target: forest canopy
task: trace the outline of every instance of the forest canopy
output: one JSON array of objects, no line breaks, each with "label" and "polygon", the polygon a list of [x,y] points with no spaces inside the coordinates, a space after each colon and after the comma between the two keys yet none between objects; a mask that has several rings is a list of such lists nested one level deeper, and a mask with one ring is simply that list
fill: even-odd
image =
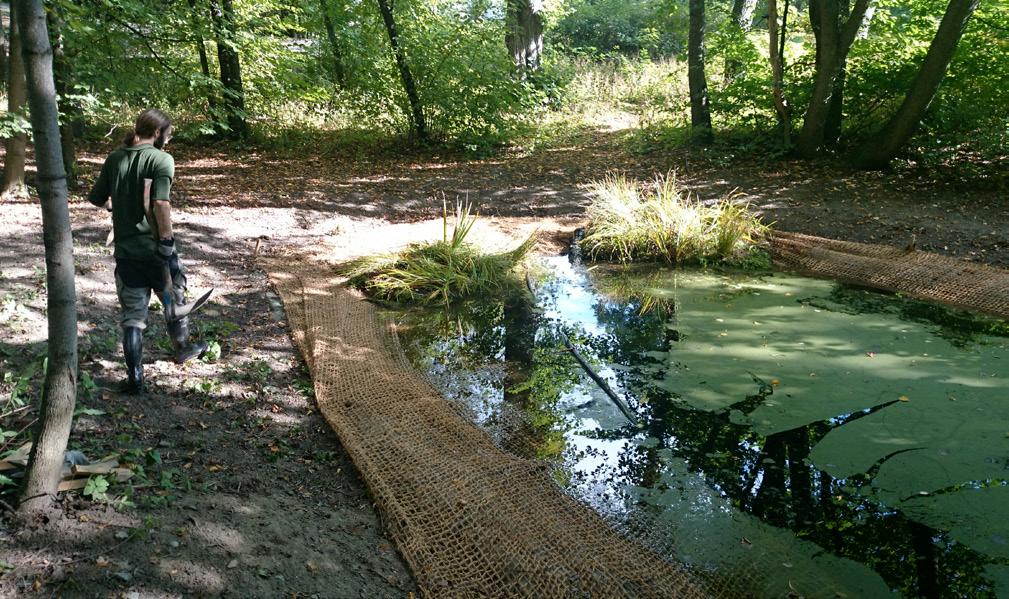
[{"label": "forest canopy", "polygon": [[[1004,185],[1009,139],[1009,6],[996,2],[921,0],[686,0],[319,0],[302,4],[277,0],[62,0],[49,7],[64,130],[79,137],[101,137],[146,106],[162,106],[177,118],[181,138],[232,138],[293,145],[304,139],[410,138],[481,153],[541,137],[559,123],[578,126],[605,112],[630,115],[634,124],[627,142],[643,152],[691,143],[742,152],[810,157],[835,153],[875,169],[895,158],[990,185]],[[11,138],[24,128],[11,59],[6,74],[9,110],[0,122],[0,135]],[[870,161],[864,150],[885,137],[898,147]],[[901,118],[909,132],[892,130]],[[14,41],[5,30],[6,47]]]}]

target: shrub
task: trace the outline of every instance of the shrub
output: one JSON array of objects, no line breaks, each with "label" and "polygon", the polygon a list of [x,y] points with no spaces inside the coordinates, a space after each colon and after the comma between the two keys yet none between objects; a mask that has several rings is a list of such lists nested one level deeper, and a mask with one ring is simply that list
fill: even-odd
[{"label": "shrub", "polygon": [[345,272],[350,278],[350,284],[375,298],[396,303],[447,304],[473,296],[500,296],[504,293],[521,288],[521,282],[513,270],[524,260],[535,244],[535,236],[531,236],[513,250],[499,253],[485,253],[466,240],[476,220],[469,205],[457,204],[451,237],[449,234],[449,218],[446,207],[443,217],[443,237],[442,241],[413,244],[398,254],[363,259],[351,264]]},{"label": "shrub", "polygon": [[712,204],[705,204],[681,190],[673,176],[660,177],[655,180],[654,189],[649,191],[637,182],[629,181],[623,174],[606,178],[592,185],[593,201],[588,209],[590,220],[586,235],[580,242],[583,250],[592,258],[614,259],[623,262],[643,260],[659,260],[678,265],[690,263],[731,262],[748,257],[751,249],[760,243],[768,229],[746,203],[741,202],[736,195],[729,195]]}]

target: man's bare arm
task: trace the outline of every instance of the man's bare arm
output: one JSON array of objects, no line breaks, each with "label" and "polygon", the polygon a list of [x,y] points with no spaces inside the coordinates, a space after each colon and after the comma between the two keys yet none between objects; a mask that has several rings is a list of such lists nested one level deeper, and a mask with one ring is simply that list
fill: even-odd
[{"label": "man's bare arm", "polygon": [[171,214],[170,202],[166,200],[153,200],[153,209],[157,225],[159,239],[166,240],[173,239],[173,232]]}]

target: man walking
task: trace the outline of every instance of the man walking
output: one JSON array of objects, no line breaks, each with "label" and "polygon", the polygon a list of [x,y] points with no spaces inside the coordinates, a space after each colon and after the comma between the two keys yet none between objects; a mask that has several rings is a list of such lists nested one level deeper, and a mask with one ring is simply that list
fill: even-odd
[{"label": "man walking", "polygon": [[188,316],[177,316],[185,304],[186,278],[176,251],[171,217],[170,191],[174,175],[174,159],[162,149],[172,137],[172,125],[167,116],[157,109],[149,109],[140,114],[124,146],[109,154],[88,199],[93,205],[106,207],[112,212],[116,262],[115,279],[121,310],[121,324],[123,332],[123,349],[127,370],[126,392],[136,394],[144,392],[142,356],[142,332],[146,325],[151,290],[155,291],[163,304],[167,327],[176,362],[182,363],[199,356],[207,349],[206,343],[190,343]]}]

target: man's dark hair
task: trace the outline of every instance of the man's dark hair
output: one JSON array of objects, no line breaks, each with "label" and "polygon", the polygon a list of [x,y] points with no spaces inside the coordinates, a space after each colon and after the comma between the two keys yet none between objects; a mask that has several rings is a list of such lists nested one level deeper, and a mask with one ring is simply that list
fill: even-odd
[{"label": "man's dark hair", "polygon": [[133,131],[128,134],[124,140],[124,145],[131,146],[135,144],[137,139],[151,137],[160,131],[158,138],[154,141],[154,146],[160,149],[164,144],[164,140],[166,136],[170,131],[172,127],[169,117],[162,111],[154,108],[149,108],[141,113],[136,120]]}]

